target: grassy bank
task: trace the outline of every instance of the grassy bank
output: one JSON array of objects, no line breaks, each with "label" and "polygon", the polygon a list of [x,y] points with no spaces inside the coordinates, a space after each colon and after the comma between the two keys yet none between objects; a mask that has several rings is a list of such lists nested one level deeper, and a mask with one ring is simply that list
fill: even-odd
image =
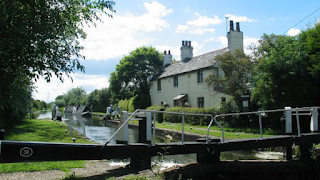
[{"label": "grassy bank", "polygon": [[[250,128],[245,129],[229,128],[225,128],[224,131],[225,139],[241,139],[256,138],[260,138],[260,136],[259,129],[248,129]],[[193,133],[201,135],[207,135],[207,126],[193,125],[185,124],[184,132],[185,131],[186,132]],[[165,122],[161,123],[156,123],[156,127],[159,128],[169,129],[178,131],[182,132],[182,124],[180,123],[174,123]],[[217,137],[221,138],[222,136],[222,132],[220,128],[221,127],[213,126],[210,129],[210,136],[213,137]],[[269,137],[277,134],[279,132],[264,129],[263,132],[263,136],[265,137]],[[133,123],[138,125],[138,121],[130,121]]]},{"label": "grassy bank", "polygon": [[[23,124],[15,127],[14,129],[6,130],[5,138],[6,140],[27,141],[55,142],[72,143],[72,137],[69,133],[65,133],[65,130],[69,130],[66,124],[57,121],[55,122],[48,119],[41,120],[33,119],[27,119],[29,120],[24,120]],[[80,168],[85,167],[86,161],[58,161],[56,162],[32,162],[16,163],[12,163],[0,164],[0,173],[15,172],[19,172],[49,170],[62,170],[68,172],[70,168]],[[75,131],[73,131],[73,137],[77,138],[77,143],[94,143],[86,139],[81,135]]]}]

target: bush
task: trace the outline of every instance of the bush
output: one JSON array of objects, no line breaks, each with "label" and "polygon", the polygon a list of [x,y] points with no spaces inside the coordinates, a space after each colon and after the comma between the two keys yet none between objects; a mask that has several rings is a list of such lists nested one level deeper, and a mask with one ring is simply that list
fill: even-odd
[{"label": "bush", "polygon": [[[147,110],[152,110],[161,111],[165,111],[165,107],[156,105],[155,105],[148,107]],[[163,118],[164,114],[162,113],[158,113],[157,112],[156,117],[157,122],[162,123],[163,122]]]},{"label": "bush", "polygon": [[133,98],[122,100],[121,99],[118,103],[118,105],[121,111],[134,112],[135,110],[134,103],[133,103],[135,99],[135,97],[131,97]]},{"label": "bush", "polygon": [[[176,112],[183,113],[181,112],[187,113],[206,114],[210,114],[214,116],[216,115],[217,110],[214,108],[193,108],[175,107],[171,107],[173,108],[168,108],[164,111],[169,112]],[[185,123],[192,125],[209,125],[211,118],[209,117],[204,116],[186,115],[185,118]],[[182,115],[172,114],[164,114],[164,121],[168,122],[177,123],[182,123]]]}]

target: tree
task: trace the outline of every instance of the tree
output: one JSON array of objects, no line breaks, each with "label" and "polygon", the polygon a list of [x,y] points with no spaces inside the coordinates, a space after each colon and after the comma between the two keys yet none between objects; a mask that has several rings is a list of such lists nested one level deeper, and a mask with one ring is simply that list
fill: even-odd
[{"label": "tree", "polygon": [[[97,1],[79,0],[56,0],[52,1],[48,0],[39,1],[11,0],[2,0],[0,3],[0,10],[1,14],[0,19],[0,78],[0,108],[3,113],[13,112],[7,108],[12,104],[13,93],[20,86],[29,85],[28,89],[32,89],[32,80],[37,80],[42,76],[49,82],[53,74],[62,81],[64,76],[70,77],[70,74],[77,70],[84,71],[84,67],[81,65],[79,59],[84,58],[80,53],[81,47],[78,40],[80,38],[85,38],[85,34],[83,30],[83,23],[93,22],[93,20],[100,20],[98,14],[103,13],[112,16],[106,11],[114,12],[113,8],[114,2],[102,0]],[[27,77],[21,85],[16,83],[25,77]],[[0,121],[4,116],[9,117],[1,113]]]},{"label": "tree", "polygon": [[135,108],[145,108],[151,105],[150,88],[150,84],[149,79],[162,68],[162,56],[155,48],[151,47],[139,47],[126,56],[121,59],[119,64],[116,67],[116,72],[111,73],[110,82],[110,89],[113,96],[118,96],[112,99],[118,101],[122,99],[129,99],[134,96],[136,96],[134,104]]},{"label": "tree", "polygon": [[238,49],[233,53],[229,52],[219,55],[215,58],[220,66],[224,73],[224,77],[220,77],[214,74],[211,74],[206,78],[204,80],[209,89],[214,89],[219,83],[220,90],[228,94],[233,96],[236,102],[238,107],[242,107],[242,101],[241,96],[245,94],[250,94],[250,79],[252,67],[252,63],[249,56],[247,56],[242,50]]},{"label": "tree", "polygon": [[27,77],[18,77],[12,80],[14,81],[7,85],[10,86],[10,91],[8,96],[5,101],[0,102],[1,106],[0,107],[0,128],[10,128],[17,124],[21,122],[21,120],[25,117],[27,113],[31,111],[32,105],[32,97],[31,95],[32,91],[30,81],[31,80]]},{"label": "tree", "polygon": [[105,10],[109,9],[112,13],[114,2],[102,0],[100,1],[75,0],[71,1],[67,0],[61,0],[51,1],[47,0],[39,1],[9,0],[0,1],[0,9],[3,15],[0,17],[1,27],[1,41],[0,45],[1,61],[1,73],[11,75],[16,73],[9,70],[18,70],[25,73],[30,77],[36,79],[43,75],[49,82],[53,74],[63,81],[63,74],[68,75],[76,70],[84,71],[84,67],[79,62],[79,58],[83,58],[79,51],[83,48],[79,45],[78,38],[85,38],[85,33],[82,29],[83,22],[91,22],[99,18],[97,13],[102,12],[108,15]]},{"label": "tree", "polygon": [[74,88],[68,91],[64,98],[64,99],[66,103],[66,105],[71,106],[76,106],[83,105],[85,104],[86,94],[85,90],[81,87],[76,87],[78,88]]},{"label": "tree", "polygon": [[303,43],[303,46],[307,52],[310,63],[307,68],[309,72],[314,78],[315,79],[317,84],[319,84],[320,78],[320,22],[317,22],[313,27],[309,27],[307,30],[302,32],[299,37],[301,42]]},{"label": "tree", "polygon": [[104,88],[100,90],[97,89],[92,92],[87,96],[85,105],[89,107],[94,111],[99,112],[105,112],[106,108],[110,105],[110,94],[108,89],[106,88]]},{"label": "tree", "polygon": [[55,104],[59,107],[65,107],[66,106],[65,97],[64,95],[60,95],[56,97],[55,100],[54,104]]},{"label": "tree", "polygon": [[282,35],[263,35],[262,39],[259,42],[259,46],[255,54],[257,65],[254,71],[254,82],[255,82],[252,99],[256,101],[261,106],[266,109],[272,109],[283,108],[286,106],[296,107],[313,106],[318,106],[320,97],[319,70],[317,70],[320,59],[318,58],[319,52],[320,30],[318,23],[315,27],[311,28],[297,36],[293,37]]}]

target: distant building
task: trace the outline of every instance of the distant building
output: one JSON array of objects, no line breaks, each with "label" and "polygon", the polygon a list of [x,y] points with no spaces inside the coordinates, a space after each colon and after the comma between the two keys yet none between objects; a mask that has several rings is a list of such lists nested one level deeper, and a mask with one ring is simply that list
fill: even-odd
[{"label": "distant building", "polygon": [[164,51],[163,69],[152,79],[152,83],[150,91],[151,95],[151,101],[152,105],[162,105],[164,102],[170,106],[168,107],[183,106],[187,105],[193,107],[205,108],[219,106],[221,102],[228,100],[231,96],[220,91],[221,87],[222,86],[217,83],[213,90],[205,86],[204,79],[211,74],[214,74],[220,77],[224,77],[224,74],[215,58],[216,56],[229,51],[233,52],[237,49],[243,49],[243,34],[240,30],[240,24],[236,22],[236,30],[234,30],[233,21],[230,21],[230,30],[227,35],[228,39],[228,47],[210,52],[197,56],[193,57],[193,48],[190,41],[182,41],[181,52],[181,61],[172,62],[172,53]]}]

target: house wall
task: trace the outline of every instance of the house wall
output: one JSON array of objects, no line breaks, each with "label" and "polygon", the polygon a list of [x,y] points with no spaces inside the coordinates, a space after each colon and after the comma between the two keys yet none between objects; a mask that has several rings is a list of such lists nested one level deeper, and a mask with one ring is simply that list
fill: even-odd
[{"label": "house wall", "polygon": [[[204,82],[200,83],[197,82],[197,71],[192,71],[192,72],[181,74],[180,73],[178,79],[179,86],[174,88],[173,83],[173,76],[167,77],[161,79],[161,91],[158,91],[157,86],[157,80],[152,81],[151,90],[151,101],[152,105],[161,105],[161,102],[166,102],[170,107],[174,107],[173,99],[180,94],[187,94],[188,98],[188,102],[191,107],[198,107],[198,97],[204,97],[204,107],[206,108],[211,107],[215,107],[219,106],[221,101],[221,97],[225,97],[227,101],[231,96],[226,94],[211,90],[207,88]],[[203,70],[203,79],[204,79],[213,73],[217,74],[216,68],[211,67]],[[217,72],[219,72],[219,76],[224,76],[221,69]]]}]

